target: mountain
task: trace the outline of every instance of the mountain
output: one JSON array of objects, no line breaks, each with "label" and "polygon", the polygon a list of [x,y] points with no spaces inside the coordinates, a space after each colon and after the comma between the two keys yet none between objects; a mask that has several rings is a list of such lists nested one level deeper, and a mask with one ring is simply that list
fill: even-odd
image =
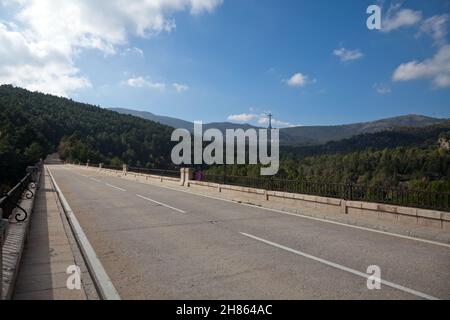
[{"label": "mountain", "polygon": [[193,130],[193,123],[188,121],[183,120],[176,118],[165,116],[156,115],[150,112],[133,110],[129,109],[121,108],[109,108],[108,110],[114,111],[123,114],[130,115],[153,121],[165,125],[175,128],[181,128],[191,130]]},{"label": "mountain", "polygon": [[26,90],[8,85],[0,85],[0,186],[11,186],[24,175],[26,166],[34,163],[45,156],[58,150],[63,159],[82,162],[89,160],[94,163],[102,163],[119,166],[124,163],[134,166],[140,166],[160,168],[167,168],[171,165],[170,155],[173,144],[171,138],[172,128],[155,122],[127,115],[124,115],[95,106],[76,102],[72,100]]},{"label": "mountain", "polygon": [[[190,131],[194,131],[194,123],[176,118],[164,116],[156,115],[150,112],[132,110],[123,108],[109,108],[109,110],[117,112],[122,114],[126,114],[136,116],[145,119],[154,121],[175,128],[179,128],[186,129]],[[224,133],[226,129],[258,129],[258,127],[253,126],[249,124],[240,124],[228,122],[216,122],[212,123],[203,123],[203,131],[211,128],[218,129]]]},{"label": "mountain", "polygon": [[[332,141],[337,141],[361,134],[372,133],[389,130],[402,127],[423,127],[441,123],[448,119],[440,119],[418,115],[406,115],[374,121],[344,125],[328,126],[306,126],[286,128],[280,129],[280,139],[282,145],[312,145],[323,144]],[[156,115],[152,113],[121,108],[111,108],[110,110],[124,114],[128,114],[157,122],[176,128],[183,128],[192,131],[194,126],[192,122],[170,117]],[[223,132],[227,129],[259,129],[249,124],[240,124],[228,122],[216,122],[212,123],[204,124],[204,130],[211,128],[217,128]]]},{"label": "mountain", "polygon": [[[313,186],[325,191],[329,187],[333,188],[335,184],[343,185],[348,184],[355,184],[372,187],[372,192],[385,188],[397,188],[438,192],[450,192],[450,151],[448,147],[450,139],[450,120],[439,124],[425,127],[405,127],[373,133],[366,133],[338,141],[332,141],[321,145],[299,146],[280,146],[280,169],[277,177],[283,179],[314,182]],[[232,165],[227,167],[227,175],[259,177],[259,167],[248,165]],[[206,174],[223,175],[223,166],[214,166],[207,168]],[[425,199],[414,195],[415,201],[419,204]],[[429,201],[439,201],[435,199]]]},{"label": "mountain", "polygon": [[[59,97],[25,90],[8,85],[0,85],[0,193],[17,182],[24,174],[26,166],[34,163],[57,150],[63,159],[81,162],[103,163],[116,166],[126,163],[131,166],[142,166],[150,168],[171,168],[170,154],[174,143],[170,139],[173,128],[156,122]],[[450,132],[450,121],[414,115],[349,125],[288,128],[281,131],[282,141],[303,141],[320,143],[329,140],[334,140],[320,145],[298,146],[282,146],[281,151],[281,175],[290,179],[303,179],[342,183],[366,183],[375,185],[399,186],[407,182],[411,187],[446,192],[450,190],[450,153],[438,143],[439,139],[449,142]],[[223,130],[230,128],[255,128],[250,125],[245,125],[223,122],[206,124],[206,128],[214,127]],[[232,166],[228,172],[232,174],[244,174],[240,166]],[[178,120],[189,128],[190,122]],[[161,121],[168,121],[167,117],[159,117]]]},{"label": "mountain", "polygon": [[280,130],[291,138],[283,144],[294,144],[298,145],[308,143],[322,144],[331,141],[336,141],[352,137],[356,135],[386,131],[402,127],[424,127],[445,122],[448,119],[440,119],[418,115],[407,115],[403,116],[395,117],[370,122],[358,123],[345,125],[327,126],[308,126],[287,128]]},{"label": "mountain", "polygon": [[420,148],[424,146],[432,146],[436,148],[439,143],[439,139],[442,138],[444,142],[448,141],[442,137],[450,136],[450,119],[434,125],[421,127],[406,126],[372,133],[366,133],[357,135],[337,141],[330,141],[324,144],[319,145],[299,146],[282,146],[279,152],[283,155],[292,155],[299,159],[311,156],[337,154],[348,154],[354,152],[363,151],[368,149],[372,150],[380,150],[400,148]]}]

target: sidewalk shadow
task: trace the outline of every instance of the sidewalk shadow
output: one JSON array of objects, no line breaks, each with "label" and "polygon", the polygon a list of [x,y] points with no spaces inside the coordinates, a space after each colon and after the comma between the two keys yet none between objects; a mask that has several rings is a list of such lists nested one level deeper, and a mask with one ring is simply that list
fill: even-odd
[{"label": "sidewalk shadow", "polygon": [[47,172],[43,172],[41,176],[40,187],[36,195],[35,203],[33,212],[31,216],[30,228],[25,247],[15,288],[13,299],[24,300],[51,300],[54,298],[55,278],[55,272],[65,272],[65,268],[60,266],[61,270],[55,270],[59,265],[51,262],[55,255],[55,248],[50,248],[50,238],[55,236],[51,230],[52,226],[49,223],[49,215],[47,203],[48,200],[52,201],[52,195],[48,193],[53,191],[50,181],[46,178]]}]

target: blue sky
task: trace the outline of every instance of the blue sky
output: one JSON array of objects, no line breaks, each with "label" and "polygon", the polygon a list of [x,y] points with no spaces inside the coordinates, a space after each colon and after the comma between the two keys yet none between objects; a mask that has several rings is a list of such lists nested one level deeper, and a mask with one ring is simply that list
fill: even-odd
[{"label": "blue sky", "polygon": [[[10,83],[31,89],[68,96],[77,100],[107,107],[123,107],[191,120],[201,120],[206,122],[230,120],[264,124],[266,110],[274,113],[278,126],[351,123],[413,113],[450,118],[450,37],[446,30],[450,27],[450,1],[440,0],[395,1],[357,0],[334,1],[316,0],[154,0],[130,1],[130,9],[114,8],[117,1],[67,1],[68,5],[49,0],[26,0],[19,4],[13,0],[0,0],[0,83]],[[383,30],[368,30],[366,9],[371,3],[382,6]]]}]

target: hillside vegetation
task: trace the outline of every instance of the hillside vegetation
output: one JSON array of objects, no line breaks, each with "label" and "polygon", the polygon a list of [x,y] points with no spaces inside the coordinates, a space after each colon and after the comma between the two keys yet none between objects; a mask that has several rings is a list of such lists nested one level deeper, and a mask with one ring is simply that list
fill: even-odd
[{"label": "hillside vegetation", "polygon": [[306,126],[287,128],[281,130],[289,138],[282,141],[284,145],[292,145],[321,144],[333,141],[338,141],[358,135],[388,131],[398,128],[415,127],[426,127],[446,122],[449,119],[440,119],[419,115],[407,115],[367,122],[332,126]]},{"label": "hillside vegetation", "polygon": [[[81,162],[103,163],[118,166],[123,163],[150,168],[171,168],[170,153],[174,144],[170,140],[172,128],[158,123],[129,115],[121,114],[94,106],[76,102],[72,100],[39,93],[33,93],[26,90],[5,85],[0,87],[0,188],[5,189],[12,186],[24,175],[26,166],[34,163],[48,154],[58,151],[63,159]],[[447,142],[450,137],[450,122],[438,121],[438,124],[418,128],[410,127],[390,129],[386,131],[363,134],[339,141],[315,146],[292,147],[286,146],[281,148],[280,178],[295,179],[333,183],[353,183],[391,187],[407,186],[411,188],[439,191],[450,191],[450,150],[437,142],[441,139]],[[228,166],[227,175],[259,176],[258,166]],[[223,167],[210,167],[207,172],[222,174]]]},{"label": "hillside vegetation", "polygon": [[[279,177],[287,179],[346,184],[362,184],[372,186],[397,187],[407,187],[414,189],[450,192],[450,151],[439,143],[440,138],[448,142],[450,135],[450,121],[440,124],[423,128],[402,128],[370,134],[364,134],[340,141],[318,146],[292,147],[282,147],[280,151],[281,159]],[[227,175],[259,176],[259,169],[255,166],[228,166]],[[210,174],[223,174],[223,167],[214,167],[207,170]]]},{"label": "hillside vegetation", "polygon": [[170,153],[172,146],[170,139],[172,128],[154,122],[127,115],[123,115],[91,105],[79,103],[72,100],[39,93],[35,93],[3,84],[0,89],[0,185],[11,187],[25,172],[25,167],[36,162],[48,154],[58,150],[64,159],[83,162],[88,160],[92,162],[119,165],[123,162],[131,165],[163,168],[170,165]]}]

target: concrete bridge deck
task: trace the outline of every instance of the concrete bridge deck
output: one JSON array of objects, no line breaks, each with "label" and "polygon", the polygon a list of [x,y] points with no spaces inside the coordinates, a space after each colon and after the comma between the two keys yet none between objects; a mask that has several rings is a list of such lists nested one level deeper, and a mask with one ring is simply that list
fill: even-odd
[{"label": "concrete bridge deck", "polygon": [[[450,245],[422,241],[309,219],[287,213],[271,211],[155,185],[143,184],[79,167],[54,165],[48,166],[81,225],[97,256],[121,297],[125,299],[431,299],[450,299]],[[368,290],[366,268],[379,265],[382,281],[381,290]]]}]

